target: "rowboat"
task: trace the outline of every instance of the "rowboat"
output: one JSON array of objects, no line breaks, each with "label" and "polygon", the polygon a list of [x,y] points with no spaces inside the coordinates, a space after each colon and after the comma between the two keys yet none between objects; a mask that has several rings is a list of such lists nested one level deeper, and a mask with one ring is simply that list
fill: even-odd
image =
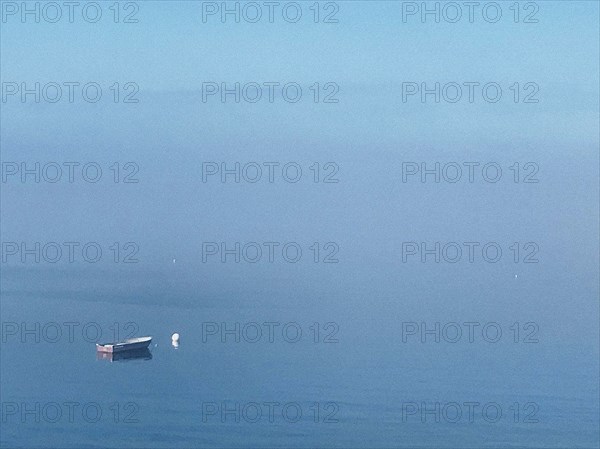
[{"label": "rowboat", "polygon": [[120,342],[96,344],[97,350],[99,352],[111,353],[115,353],[134,350],[146,349],[151,342],[152,338],[150,335],[146,337],[142,337],[126,339]]}]

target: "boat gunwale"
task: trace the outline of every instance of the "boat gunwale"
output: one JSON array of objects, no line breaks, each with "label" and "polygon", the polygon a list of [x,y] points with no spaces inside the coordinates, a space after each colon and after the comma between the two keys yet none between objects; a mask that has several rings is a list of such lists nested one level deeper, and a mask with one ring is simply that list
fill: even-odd
[{"label": "boat gunwale", "polygon": [[127,339],[118,342],[96,343],[96,347],[120,347],[148,342],[149,344],[152,340],[151,335],[146,337],[138,337]]}]

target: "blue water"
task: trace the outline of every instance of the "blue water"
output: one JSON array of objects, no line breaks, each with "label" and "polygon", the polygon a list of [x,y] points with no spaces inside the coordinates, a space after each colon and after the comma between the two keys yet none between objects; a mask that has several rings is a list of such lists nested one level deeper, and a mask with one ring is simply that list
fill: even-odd
[{"label": "blue water", "polygon": [[[103,2],[102,21],[82,21],[80,5],[72,23],[65,6],[62,21],[36,20],[33,14],[10,14],[0,25],[0,79],[11,87],[45,85],[44,94],[9,95],[0,105],[0,160],[11,168],[95,163],[104,170],[98,183],[84,179],[79,169],[72,183],[66,171],[58,182],[4,172],[0,190],[1,263],[0,268],[0,447],[5,448],[531,448],[599,448],[599,280],[599,2],[590,1],[500,2],[503,14],[498,22],[486,20],[479,5],[471,23],[465,3],[460,22],[415,14],[403,22],[402,7],[424,2],[367,1],[301,2],[304,13],[299,23],[264,17],[257,23],[214,15],[202,21],[202,1]],[[261,260],[255,263],[202,255],[205,242],[224,242],[230,249],[237,242],[296,242],[304,250],[300,262]],[[13,253],[23,242],[29,249],[36,243],[97,242],[104,251],[100,262],[39,260]],[[298,83],[303,89],[302,101],[270,100],[266,89],[261,101],[202,95],[204,82],[226,86]],[[478,243],[476,260],[421,260],[417,254],[403,261],[402,249],[405,243]],[[97,357],[95,343],[151,334],[149,353],[113,360]],[[274,183],[266,174],[256,183],[235,175],[203,177],[205,163],[212,167],[280,164]],[[54,85],[98,83],[103,89],[102,100],[88,103],[79,92],[73,100],[48,101]],[[453,86],[498,84],[504,92],[499,102],[485,100],[479,87],[472,103],[466,88],[460,101],[452,102]],[[483,261],[480,250],[489,241],[504,249],[499,262]],[[298,183],[285,180],[280,169],[291,162],[304,170]],[[403,99],[403,83],[442,91]],[[491,183],[480,170],[489,163],[501,167],[503,176]],[[430,173],[436,167],[463,167],[462,179],[448,181],[454,172]],[[405,164],[430,170],[427,176],[404,177]],[[137,86],[136,103],[124,103],[128,82]],[[128,241],[136,246],[136,263],[124,263]],[[455,2],[428,2],[427,9],[445,7],[451,15]],[[323,22],[332,4],[340,7],[334,23]],[[326,85],[337,86],[336,102],[326,102]],[[30,9],[43,2],[1,2],[9,10],[27,3]],[[480,164],[471,183],[464,163]],[[130,164],[138,168],[133,183],[124,183]],[[124,23],[126,14],[138,7],[135,23]],[[170,341],[175,331],[182,336],[177,348]],[[323,182],[334,166],[336,182]],[[534,85],[536,102],[524,101],[531,90]],[[325,263],[332,247],[336,263]]]},{"label": "blue water", "polygon": [[[597,341],[579,326],[578,335],[564,341],[549,320],[536,320],[539,328],[530,338],[538,343],[514,343],[509,315],[456,312],[450,315],[461,321],[497,322],[505,333],[497,343],[485,342],[476,331],[472,344],[465,338],[456,343],[412,340],[402,343],[401,323],[415,317],[401,302],[410,292],[400,291],[395,299],[374,288],[366,298],[361,292],[349,293],[341,307],[332,307],[332,297],[321,297],[308,286],[305,291],[281,290],[279,297],[265,291],[229,292],[226,298],[211,297],[199,288],[185,292],[169,292],[167,279],[156,273],[82,270],[8,269],[3,271],[1,368],[3,413],[2,447],[491,447],[595,447],[598,442],[598,384]],[[97,360],[94,342],[109,340],[117,331],[122,338],[130,334],[154,336],[150,356],[124,360]],[[240,322],[239,343],[234,335],[203,335],[202,323],[226,323],[231,331]],[[266,334],[257,342],[255,328],[240,329],[247,323],[276,322],[272,343]],[[278,332],[284,324],[293,322],[303,330],[302,337],[292,344]],[[182,335],[178,349],[172,346],[169,336],[176,331]],[[420,316],[435,322],[440,313],[423,310]],[[521,287],[506,284],[505,291],[517,296]],[[173,268],[171,282],[188,276]],[[320,323],[321,330],[316,343],[313,322]],[[438,402],[439,412],[421,414],[421,406],[434,411]],[[21,334],[23,320],[32,332]],[[292,299],[305,294],[305,305]],[[288,340],[296,340],[296,333],[290,330]],[[71,337],[66,322],[74,322]],[[6,326],[17,322],[18,332]],[[474,403],[471,417],[466,403]],[[364,301],[379,308],[364,308]],[[272,416],[266,403],[274,403]],[[322,329],[330,321],[335,327]],[[230,413],[220,414],[224,406]]]}]

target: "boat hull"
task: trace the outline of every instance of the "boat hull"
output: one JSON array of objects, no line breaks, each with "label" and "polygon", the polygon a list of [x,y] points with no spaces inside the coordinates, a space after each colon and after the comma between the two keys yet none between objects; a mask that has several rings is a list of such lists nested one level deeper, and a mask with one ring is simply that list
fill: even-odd
[{"label": "boat hull", "polygon": [[98,351],[96,352],[97,360],[107,360],[111,362],[120,361],[143,360],[152,360],[152,356],[151,351],[147,348],[139,350],[130,350],[113,353]]},{"label": "boat hull", "polygon": [[147,348],[151,342],[151,337],[145,337],[139,338],[126,340],[122,342],[100,344],[96,344],[97,350],[98,352],[113,353],[118,353],[128,351],[137,351],[142,350]]}]

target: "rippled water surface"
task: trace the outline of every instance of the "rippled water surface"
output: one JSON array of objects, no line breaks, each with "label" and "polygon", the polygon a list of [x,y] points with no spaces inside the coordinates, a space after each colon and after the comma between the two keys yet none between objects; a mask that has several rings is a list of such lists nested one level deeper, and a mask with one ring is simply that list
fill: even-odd
[{"label": "rippled water surface", "polygon": [[[495,319],[507,334],[495,344],[476,338],[474,342],[441,343],[420,343],[418,336],[403,343],[401,321],[406,321],[401,304],[384,303],[388,313],[364,310],[358,315],[351,309],[357,298],[347,297],[348,307],[334,312],[326,303],[312,307],[281,303],[258,292],[216,301],[198,292],[179,297],[166,291],[136,292],[138,282],[147,279],[148,285],[157,288],[161,281],[150,274],[130,273],[128,286],[120,276],[109,278],[105,285],[92,289],[100,275],[8,270],[3,277],[2,313],[4,322],[1,366],[3,407],[2,440],[3,447],[497,447],[592,447],[598,440],[598,365],[585,357],[586,344],[563,344],[544,330],[544,322],[533,336],[539,343],[514,343],[509,321]],[[149,355],[112,361],[97,358],[94,341],[111,340],[116,333],[154,336]],[[179,348],[173,347],[169,337],[174,330],[181,334]]]}]

